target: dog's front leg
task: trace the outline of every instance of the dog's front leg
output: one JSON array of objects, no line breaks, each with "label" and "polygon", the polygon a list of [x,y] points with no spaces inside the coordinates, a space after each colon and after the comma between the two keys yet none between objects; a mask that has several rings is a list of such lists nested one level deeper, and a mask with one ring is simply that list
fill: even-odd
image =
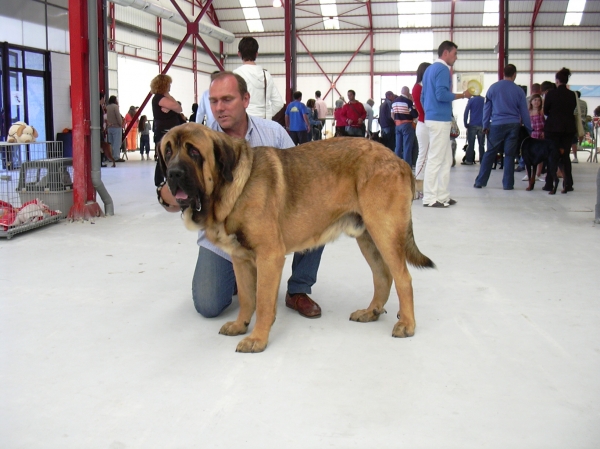
[{"label": "dog's front leg", "polygon": [[257,271],[253,261],[232,256],[232,261],[236,278],[240,308],[236,321],[227,322],[221,328],[219,333],[224,335],[233,336],[246,333],[256,307],[256,295]]},{"label": "dog's front leg", "polygon": [[277,295],[281,278],[282,271],[285,260],[285,256],[279,254],[263,256],[257,254],[257,258],[256,262],[257,272],[256,309],[256,324],[251,334],[240,342],[237,347],[236,351],[245,353],[256,352],[262,352],[266,348],[271,327],[275,319]]}]

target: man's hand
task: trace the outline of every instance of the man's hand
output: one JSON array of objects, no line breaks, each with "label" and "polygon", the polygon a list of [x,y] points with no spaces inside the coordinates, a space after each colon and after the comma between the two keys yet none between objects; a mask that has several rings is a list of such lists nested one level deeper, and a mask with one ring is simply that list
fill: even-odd
[{"label": "man's hand", "polygon": [[489,134],[489,130],[490,129],[487,128],[483,129],[483,133],[484,135],[488,135]]},{"label": "man's hand", "polygon": [[467,90],[466,89],[463,93],[464,98],[467,98],[468,99],[472,97],[472,94]]}]

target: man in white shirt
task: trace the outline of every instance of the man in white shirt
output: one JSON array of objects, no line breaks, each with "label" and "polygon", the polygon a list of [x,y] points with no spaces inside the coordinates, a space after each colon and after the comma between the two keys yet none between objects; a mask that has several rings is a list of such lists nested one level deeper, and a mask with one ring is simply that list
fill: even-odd
[{"label": "man in white shirt", "polygon": [[317,111],[318,117],[322,124],[322,131],[324,134],[325,130],[326,120],[328,109],[325,101],[321,99],[321,91],[317,90],[315,93],[315,107]]},{"label": "man in white shirt", "polygon": [[270,120],[284,105],[282,98],[276,87],[272,78],[268,71],[255,63],[258,53],[259,46],[257,40],[251,37],[244,37],[240,42],[238,46],[238,53],[244,64],[232,71],[241,76],[246,82],[250,98],[250,102],[245,112],[254,117],[258,117]]}]

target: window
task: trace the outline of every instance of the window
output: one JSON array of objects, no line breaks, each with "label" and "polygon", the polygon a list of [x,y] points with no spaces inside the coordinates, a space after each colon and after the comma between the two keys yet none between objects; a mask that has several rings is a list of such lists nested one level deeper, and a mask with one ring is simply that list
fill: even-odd
[{"label": "window", "polygon": [[401,28],[431,27],[431,1],[398,0],[397,4],[398,14],[398,26]]},{"label": "window", "polygon": [[482,24],[484,26],[491,26],[495,27],[499,26],[499,2],[504,0],[485,0],[484,5],[483,21]]},{"label": "window", "polygon": [[585,8],[586,0],[569,0],[563,26],[579,26],[582,20],[583,12]]}]

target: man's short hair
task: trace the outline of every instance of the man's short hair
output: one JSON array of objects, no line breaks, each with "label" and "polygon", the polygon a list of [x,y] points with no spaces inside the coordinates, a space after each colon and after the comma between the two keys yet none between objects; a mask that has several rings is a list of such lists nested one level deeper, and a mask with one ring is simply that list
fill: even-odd
[{"label": "man's short hair", "polygon": [[554,83],[550,81],[545,81],[541,83],[541,90],[542,92],[546,92],[550,90],[555,89],[556,87],[555,83]]},{"label": "man's short hair", "polygon": [[243,61],[255,61],[258,52],[259,46],[257,41],[252,37],[245,37],[240,40],[238,47],[238,50],[240,54]]},{"label": "man's short hair", "polygon": [[450,41],[444,41],[439,45],[438,50],[438,57],[441,57],[445,51],[451,52],[453,48],[458,48],[456,44]]},{"label": "man's short hair", "polygon": [[533,84],[532,85],[532,94],[540,93],[541,91],[541,85],[539,83],[535,83]]},{"label": "man's short hair", "polygon": [[216,74],[214,74],[214,79],[211,74],[212,79],[211,83],[219,79],[224,78],[228,76],[233,76],[237,81],[238,86],[238,90],[242,98],[248,93],[247,84],[243,77],[235,73],[228,71],[223,71]]},{"label": "man's short hair", "polygon": [[318,98],[322,97],[321,96],[321,91],[317,90],[315,93],[315,97]]},{"label": "man's short hair", "polygon": [[356,94],[354,90],[348,90],[347,93],[352,93],[355,97]]},{"label": "man's short hair", "polygon": [[576,94],[578,98],[581,98],[581,92],[580,91],[576,91]]},{"label": "man's short hair", "polygon": [[302,92],[298,91],[294,92],[293,96],[294,100],[300,100],[302,97]]},{"label": "man's short hair", "polygon": [[504,67],[504,76],[507,77],[512,77],[517,73],[517,69],[515,65],[511,64],[508,64],[508,65]]}]

